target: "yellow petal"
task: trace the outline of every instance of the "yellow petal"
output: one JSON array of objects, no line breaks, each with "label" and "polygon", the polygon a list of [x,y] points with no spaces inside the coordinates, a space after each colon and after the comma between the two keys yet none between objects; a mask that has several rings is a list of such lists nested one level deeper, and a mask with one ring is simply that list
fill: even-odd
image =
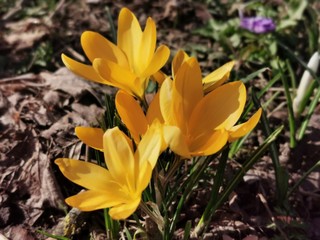
[{"label": "yellow petal", "polygon": [[131,215],[135,212],[138,207],[140,203],[141,198],[138,198],[133,201],[129,203],[118,205],[120,206],[116,206],[110,209],[109,212],[110,216],[115,220],[119,220],[128,218]]},{"label": "yellow petal", "polygon": [[133,154],[132,149],[129,143],[128,143],[126,135],[121,131],[120,131],[118,127],[114,127],[116,128],[108,129],[104,134],[103,139],[104,153],[106,164],[112,177],[121,185],[130,185],[134,183],[135,161]]},{"label": "yellow petal", "polygon": [[93,66],[94,68],[103,79],[107,79],[110,83],[110,85],[114,86],[120,89],[122,89],[130,94],[135,94],[140,97],[143,96],[144,91],[144,87],[145,86],[141,85],[140,81],[135,74],[134,74],[128,70],[123,68],[115,63],[110,61],[106,59],[98,59],[100,58],[93,60]]},{"label": "yellow petal", "polygon": [[160,102],[159,100],[160,96],[160,92],[158,91],[154,96],[148,108],[146,116],[148,123],[152,123],[155,119],[159,119],[157,120],[161,123],[165,122],[164,121],[161,113],[160,106]]},{"label": "yellow petal", "polygon": [[237,139],[242,137],[249,133],[257,124],[258,123],[261,116],[262,111],[261,107],[248,121],[241,124],[237,125],[233,127],[228,131],[229,133],[229,137],[228,141],[231,142],[237,140]]},{"label": "yellow petal", "polygon": [[190,150],[192,155],[195,156],[207,156],[216,153],[222,149],[227,142],[228,138],[228,132],[223,129],[218,130],[214,131],[210,131],[208,128],[208,131],[192,140],[192,141],[189,145]]},{"label": "yellow petal", "polygon": [[66,67],[74,73],[88,80],[103,84],[107,84],[109,83],[102,78],[99,75],[94,69],[91,65],[89,65],[83,64],[72,59],[63,54],[61,56],[63,62]]},{"label": "yellow petal", "polygon": [[234,61],[230,61],[214,71],[208,75],[203,79],[204,89],[204,90],[206,93],[211,91],[219,86],[225,82],[229,77],[231,71],[235,63]]},{"label": "yellow petal", "polygon": [[198,103],[203,98],[202,79],[200,67],[196,59],[194,58],[190,58],[183,63],[180,67],[178,72],[173,82],[172,101],[173,99],[173,110],[177,120],[179,128],[181,129],[184,134],[187,134],[187,125],[189,121],[191,114],[195,107]]},{"label": "yellow petal", "polygon": [[139,161],[139,165],[143,165],[145,161],[148,161],[151,165],[153,169],[157,161],[160,154],[160,150],[162,149],[162,145],[164,144],[162,134],[162,127],[160,123],[158,122],[154,122],[149,128],[142,138],[139,144],[135,153],[135,159]]},{"label": "yellow petal", "polygon": [[241,81],[236,81],[238,82],[233,82],[222,85],[206,95],[199,103],[192,114],[189,125],[190,129],[191,135],[195,136],[200,134],[206,132],[207,129],[217,129],[224,128],[228,131],[237,122],[241,115],[246,101],[246,89],[244,85]]},{"label": "yellow petal", "polygon": [[168,76],[161,71],[157,71],[159,72],[154,73],[151,77],[152,80],[157,82],[157,83],[161,85],[163,82]]},{"label": "yellow petal", "polygon": [[142,73],[141,72],[141,77],[149,77],[158,71],[164,66],[168,59],[170,55],[170,51],[169,48],[163,45],[159,46],[161,47],[158,47],[151,60]]},{"label": "yellow petal", "polygon": [[119,204],[123,204],[124,202],[128,202],[129,199],[126,199],[122,193],[116,189],[112,190],[111,188],[109,191],[103,191],[89,190],[81,192],[78,194],[70,197],[65,200],[67,204],[73,207],[77,208],[82,211],[90,211],[107,208],[119,205]]},{"label": "yellow petal", "polygon": [[118,31],[117,44],[119,48],[123,50],[127,57],[132,70],[138,70],[138,62],[140,53],[140,49],[142,36],[142,32],[141,28],[137,19],[131,11],[126,8],[122,8],[119,14],[118,23]]},{"label": "yellow petal", "polygon": [[71,181],[85,188],[95,190],[100,190],[104,189],[113,180],[108,170],[95,164],[73,159],[61,158],[55,160],[55,164],[57,164],[59,168],[63,175]]},{"label": "yellow petal", "polygon": [[174,126],[164,126],[163,129],[163,134],[165,141],[169,146],[170,149],[175,153],[185,158],[189,158],[191,157],[190,153],[186,140],[181,131],[178,127]]},{"label": "yellow petal", "polygon": [[130,132],[131,135],[136,143],[140,142],[140,137],[147,131],[148,123],[146,117],[139,104],[132,96],[128,94],[123,91],[119,91],[117,92],[115,100],[116,108],[119,114],[121,119],[126,126]]},{"label": "yellow petal", "polygon": [[145,161],[142,165],[137,168],[136,187],[136,194],[140,196],[144,190],[148,185],[150,182],[152,174],[152,171],[153,169],[149,161]]},{"label": "yellow petal", "polygon": [[163,83],[160,90],[160,96],[159,94],[160,102],[160,107],[161,113],[166,124],[169,125],[174,125],[174,127],[177,123],[175,115],[173,109],[172,89],[173,85],[172,80],[169,78],[167,78]]},{"label": "yellow petal", "polygon": [[79,126],[81,127],[76,127],[75,130],[76,136],[83,142],[87,145],[93,148],[98,150],[103,151],[103,135],[104,133],[102,129],[101,128],[97,128],[87,127]]},{"label": "yellow petal", "polygon": [[172,62],[172,75],[173,77],[176,76],[177,73],[182,64],[190,58],[183,50],[179,50],[176,54]]},{"label": "yellow petal", "polygon": [[109,60],[119,64],[121,66],[128,68],[128,63],[125,55],[122,51],[121,49],[98,33],[90,31],[85,31],[81,36],[81,44],[83,48],[84,51],[91,62],[96,58],[105,58]]},{"label": "yellow petal", "polygon": [[153,20],[149,17],[147,20],[145,29],[142,35],[141,43],[139,51],[139,57],[137,60],[139,64],[139,72],[143,72],[149,64],[152,58],[155,51],[156,43],[156,26]]}]

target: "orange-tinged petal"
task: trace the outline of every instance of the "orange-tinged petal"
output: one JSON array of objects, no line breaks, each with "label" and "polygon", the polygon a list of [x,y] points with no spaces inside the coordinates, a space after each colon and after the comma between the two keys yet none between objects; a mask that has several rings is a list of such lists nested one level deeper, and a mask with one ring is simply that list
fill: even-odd
[{"label": "orange-tinged petal", "polygon": [[70,197],[65,200],[67,204],[73,207],[77,208],[82,211],[91,211],[106,208],[112,207],[112,206],[121,204],[125,201],[128,202],[128,198],[127,200],[124,195],[117,189],[111,189],[108,191],[103,191],[89,190],[81,192],[78,194]]},{"label": "orange-tinged petal", "polygon": [[63,54],[61,56],[63,62],[66,67],[74,73],[88,80],[104,84],[108,84],[108,82],[99,76],[99,75],[94,69],[91,65],[87,65],[76,61],[70,58]]},{"label": "orange-tinged petal", "polygon": [[148,127],[148,123],[146,117],[139,104],[132,96],[120,90],[116,95],[115,101],[116,107],[121,119],[126,126],[130,132],[131,135],[136,143],[140,142],[140,137],[146,132]]},{"label": "orange-tinged petal", "polygon": [[151,123],[156,119],[162,123],[164,122],[164,120],[161,113],[160,106],[160,92],[158,91],[154,96],[152,100],[149,105],[146,116],[148,123]]},{"label": "orange-tinged petal", "polygon": [[126,219],[127,218],[135,212],[139,205],[141,200],[141,198],[138,198],[129,203],[123,204],[113,207],[109,210],[109,214],[111,217],[112,218],[116,220]]},{"label": "orange-tinged petal", "polygon": [[213,129],[224,128],[228,131],[237,122],[241,115],[243,111],[246,100],[246,89],[244,85],[241,81],[237,81],[222,85],[206,95],[199,103],[192,114],[189,125],[190,129],[191,135],[195,136],[205,132],[209,129]]},{"label": "orange-tinged petal", "polygon": [[158,72],[154,73],[151,77],[152,80],[157,82],[157,83],[161,85],[163,82],[168,76],[161,71],[159,70]]},{"label": "orange-tinged petal", "polygon": [[144,70],[141,74],[141,77],[149,77],[158,71],[164,66],[168,59],[170,55],[170,51],[168,47],[163,45],[162,45],[158,47],[151,60]]},{"label": "orange-tinged petal", "polygon": [[139,162],[140,167],[146,161],[148,161],[151,165],[153,169],[157,161],[160,154],[160,150],[163,148],[163,144],[165,144],[163,140],[162,133],[162,127],[160,123],[156,121],[149,127],[149,128],[142,138],[140,142],[137,147],[137,149],[135,153],[135,157],[136,161],[140,161]]},{"label": "orange-tinged petal", "polygon": [[172,90],[173,84],[171,79],[169,78],[167,78],[163,83],[160,90],[160,96],[159,94],[160,102],[160,107],[161,113],[166,124],[169,125],[176,125],[176,119],[175,115],[173,111],[173,107]]},{"label": "orange-tinged petal", "polygon": [[134,183],[135,160],[133,155],[132,148],[127,140],[127,136],[117,127],[115,127],[106,131],[103,137],[103,141],[105,161],[111,175],[119,184],[124,185],[130,185]]},{"label": "orange-tinged petal", "polygon": [[110,84],[111,85],[124,90],[125,91],[131,94],[133,93],[140,97],[143,96],[144,91],[144,87],[141,85],[140,81],[135,74],[123,68],[115,63],[110,61],[106,59],[98,59],[100,58],[93,60],[93,66],[94,68],[103,79],[109,80]]},{"label": "orange-tinged petal", "polygon": [[177,73],[182,64],[190,58],[183,50],[179,50],[174,57],[173,61],[172,62],[172,76],[176,76]]},{"label": "orange-tinged petal", "polygon": [[215,131],[209,131],[209,128],[208,131],[192,140],[192,141],[189,145],[190,150],[192,155],[195,156],[206,156],[211,155],[220,151],[227,142],[228,138],[228,133],[224,129],[220,129]]},{"label": "orange-tinged petal", "polygon": [[178,125],[184,134],[187,134],[187,125],[190,118],[191,114],[195,107],[198,103],[203,97],[202,79],[200,66],[195,58],[190,58],[183,63],[180,67],[178,72],[173,82],[173,90],[172,94],[173,104],[173,110],[175,115],[178,122]]},{"label": "orange-tinged petal", "polygon": [[189,158],[191,157],[189,149],[185,138],[181,131],[178,127],[174,126],[163,126],[163,134],[165,141],[169,146],[170,149],[175,153],[185,158]]},{"label": "orange-tinged petal", "polygon": [[61,158],[55,160],[55,164],[57,164],[60,170],[66,178],[75,183],[85,188],[95,190],[100,190],[105,189],[107,185],[110,185],[110,182],[113,180],[109,171],[104,168],[92,163],[73,159]]},{"label": "orange-tinged petal", "polygon": [[155,51],[156,45],[156,26],[153,20],[149,17],[147,20],[145,29],[142,35],[141,43],[139,51],[139,57],[137,60],[139,64],[139,73],[143,72],[145,69],[149,64],[152,58]]},{"label": "orange-tinged petal", "polygon": [[211,91],[219,86],[225,82],[229,77],[231,71],[235,63],[234,61],[230,61],[217,69],[205,77],[202,81],[204,85],[203,88],[206,93]]},{"label": "orange-tinged petal", "polygon": [[77,137],[83,142],[87,145],[93,148],[98,150],[103,151],[103,135],[104,133],[102,129],[100,128],[96,128],[79,126],[75,128],[75,132]]},{"label": "orange-tinged petal", "polygon": [[228,141],[231,142],[237,140],[237,139],[242,137],[249,133],[257,124],[258,123],[261,116],[262,111],[261,107],[249,120],[241,124],[237,125],[233,127],[228,131],[229,133],[229,137]]},{"label": "orange-tinged petal", "polygon": [[114,44],[100,34],[95,32],[89,31],[85,31],[81,36],[81,44],[83,48],[84,51],[91,62],[96,58],[105,58],[109,60],[119,64],[121,66],[128,68],[128,62],[126,57],[122,50],[119,48]]},{"label": "orange-tinged petal", "polygon": [[117,44],[119,48],[123,50],[127,57],[131,67],[133,71],[134,70],[138,69],[137,65],[139,64],[138,61],[139,58],[142,35],[142,31],[139,22],[135,16],[130,10],[126,8],[122,8],[119,14],[118,23],[118,31]]}]

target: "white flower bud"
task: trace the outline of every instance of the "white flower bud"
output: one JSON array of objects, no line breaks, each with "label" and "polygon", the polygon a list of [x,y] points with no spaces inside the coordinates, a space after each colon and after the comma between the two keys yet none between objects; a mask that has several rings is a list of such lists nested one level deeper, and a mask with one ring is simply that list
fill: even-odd
[{"label": "white flower bud", "polygon": [[[295,115],[298,115],[299,113],[300,106],[304,97],[308,90],[314,80],[314,79],[310,73],[309,70],[305,70],[302,77],[297,91],[296,96],[293,101],[293,110]],[[319,53],[317,52],[315,52],[310,59],[307,65],[312,71],[316,73],[318,68],[320,57]]]}]

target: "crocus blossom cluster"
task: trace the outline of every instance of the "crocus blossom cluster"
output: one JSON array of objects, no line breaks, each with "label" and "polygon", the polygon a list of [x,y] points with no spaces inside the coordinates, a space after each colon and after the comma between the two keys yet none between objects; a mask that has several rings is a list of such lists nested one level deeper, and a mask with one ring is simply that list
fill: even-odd
[{"label": "crocus blossom cluster", "polygon": [[[169,49],[165,46],[160,46],[156,51],[156,30],[154,21],[149,17],[144,31],[142,31],[137,19],[128,9],[124,8],[120,12],[118,24],[118,43],[115,45],[97,33],[91,32],[84,32],[81,38],[81,44],[92,65],[80,63],[62,54],[62,60],[69,69],[79,75],[89,80],[120,88],[115,97],[116,109],[123,123],[130,133],[130,137],[121,132],[117,127],[104,131],[100,128],[78,127],[74,130],[79,139],[92,148],[103,152],[106,168],[91,163],[73,159],[61,158],[55,161],[64,175],[70,180],[88,190],[66,199],[67,204],[84,211],[88,211],[105,208],[110,208],[109,215],[115,219],[126,219],[138,208],[142,193],[150,181],[153,170],[161,153],[168,148],[173,152],[188,160],[194,156],[208,156],[218,152],[227,144],[249,133],[258,123],[262,110],[260,109],[246,122],[237,124],[246,104],[246,88],[241,81],[225,83],[229,78],[234,62],[228,62],[203,78],[199,63],[196,58],[188,56],[184,51],[178,51],[172,62],[172,71],[171,76],[159,71],[169,58]],[[157,81],[159,88],[151,101],[147,105],[144,97],[146,88],[150,79]]]}]

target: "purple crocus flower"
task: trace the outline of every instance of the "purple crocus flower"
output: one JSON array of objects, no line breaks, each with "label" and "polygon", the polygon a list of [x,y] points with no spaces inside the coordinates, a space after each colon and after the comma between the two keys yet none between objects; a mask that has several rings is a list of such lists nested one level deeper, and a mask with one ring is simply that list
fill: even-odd
[{"label": "purple crocus flower", "polygon": [[243,28],[248,30],[249,31],[254,33],[261,34],[269,32],[274,31],[276,27],[274,21],[270,18],[269,18],[258,16],[254,17],[241,17],[240,20],[240,26]]}]

